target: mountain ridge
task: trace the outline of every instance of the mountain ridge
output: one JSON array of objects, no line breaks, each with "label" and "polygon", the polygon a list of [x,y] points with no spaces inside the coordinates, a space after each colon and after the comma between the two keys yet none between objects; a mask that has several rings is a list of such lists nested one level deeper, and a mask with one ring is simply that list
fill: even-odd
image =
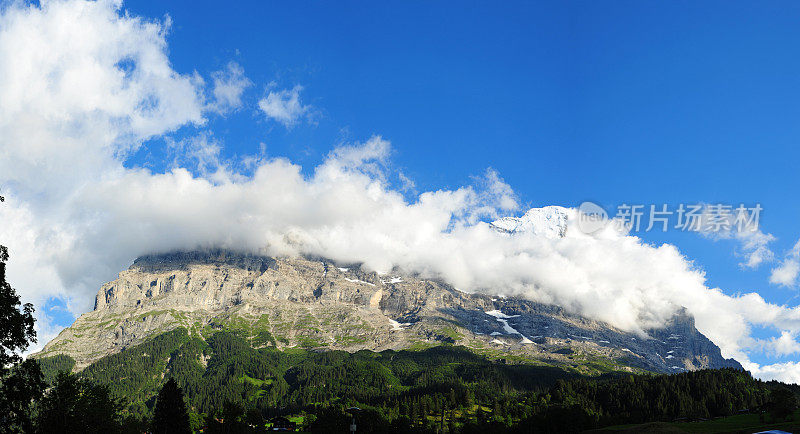
[{"label": "mountain ridge", "polygon": [[532,208],[520,217],[503,217],[490,223],[490,227],[500,232],[512,234],[524,233],[551,238],[560,238],[565,236],[568,228],[568,222],[572,213],[570,209],[559,206],[547,206],[539,208]]},{"label": "mountain ridge", "polygon": [[76,359],[76,371],[105,356],[136,345],[157,334],[183,326],[197,336],[206,336],[224,328],[242,330],[255,344],[287,348],[340,349],[345,351],[424,348],[439,345],[460,344],[492,357],[540,363],[585,371],[620,370],[643,370],[665,373],[712,367],[742,367],[735,360],[722,358],[719,348],[695,329],[692,317],[682,310],[662,329],[647,330],[648,337],[620,330],[604,323],[569,313],[565,309],[518,298],[464,293],[443,282],[400,273],[381,275],[319,258],[276,258],[223,250],[206,250],[142,256],[98,291],[94,310],[85,314],[46,345],[36,357],[66,354]]}]

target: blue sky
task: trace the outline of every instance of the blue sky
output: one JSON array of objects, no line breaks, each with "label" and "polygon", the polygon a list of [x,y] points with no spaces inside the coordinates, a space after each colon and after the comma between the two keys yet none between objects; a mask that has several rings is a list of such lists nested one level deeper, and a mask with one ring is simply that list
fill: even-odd
[{"label": "blue sky", "polygon": [[[136,1],[123,5],[131,15],[173,20],[167,39],[170,60],[177,73],[209,76],[232,61],[240,65],[253,85],[245,91],[243,108],[224,116],[211,116],[203,128],[223,145],[223,156],[231,158],[260,152],[263,143],[268,156],[283,156],[311,170],[337,145],[379,135],[393,143],[392,165],[415,182],[413,193],[462,186],[491,166],[514,188],[525,208],[552,205],[575,206],[588,199],[612,211],[621,203],[662,204],[695,203],[762,204],[761,229],[777,238],[770,246],[777,260],[753,270],[741,268],[734,240],[719,241],[676,231],[637,234],[650,243],[672,243],[706,272],[710,286],[719,286],[729,293],[758,291],[768,302],[796,305],[796,289],[769,284],[769,272],[800,237],[797,164],[799,160],[800,64],[796,51],[800,43],[800,7],[797,3],[592,1],[580,2],[315,2],[256,2]],[[312,120],[302,120],[290,128],[265,117],[256,104],[272,89],[288,89],[300,85],[302,102],[312,108]],[[156,172],[169,169],[158,164],[164,138],[154,139],[126,162],[130,167],[149,163]],[[199,127],[184,127],[171,136],[174,140],[198,134]],[[73,317],[65,312],[57,321],[67,325]],[[762,330],[755,337],[775,336],[775,330]],[[46,308],[58,308],[61,302],[54,298]]]},{"label": "blue sky", "polygon": [[[613,211],[620,203],[761,203],[764,208],[762,228],[776,236],[775,252],[787,251],[800,236],[796,216],[800,215],[800,203],[791,194],[799,186],[796,165],[800,158],[800,59],[795,52],[800,43],[800,5],[785,1],[756,6],[745,2],[508,2],[501,6],[482,1],[460,6],[444,2],[401,2],[393,3],[239,2],[225,7],[195,2],[135,2],[125,7],[136,14],[158,18],[168,14],[174,23],[168,39],[175,70],[208,74],[235,59],[255,84],[245,96],[253,102],[264,95],[266,83],[274,81],[281,87],[304,86],[302,98],[320,111],[315,123],[287,128],[264,119],[255,109],[245,109],[225,118],[212,118],[213,128],[228,155],[255,153],[263,142],[269,155],[285,156],[312,168],[339,142],[380,134],[394,143],[393,161],[424,191],[461,185],[488,167],[494,167],[530,207],[554,204],[573,206],[590,199]],[[727,288],[757,289],[776,303],[794,295],[793,291],[772,288],[767,282],[767,270],[741,271],[731,242],[713,242],[695,235],[673,232],[641,234],[654,242],[673,242],[707,269],[711,284]]]}]

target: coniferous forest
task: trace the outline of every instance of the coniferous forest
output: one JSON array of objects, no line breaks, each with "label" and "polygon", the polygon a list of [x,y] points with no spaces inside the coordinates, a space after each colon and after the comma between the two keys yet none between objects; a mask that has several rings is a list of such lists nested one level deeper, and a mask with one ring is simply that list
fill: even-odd
[{"label": "coniferous forest", "polygon": [[[245,338],[223,330],[205,340],[189,335],[185,329],[176,329],[115,355],[105,357],[76,374],[65,374],[75,363],[65,355],[39,360],[44,381],[55,386],[44,394],[42,409],[58,389],[78,382],[108,411],[114,412],[118,431],[143,432],[159,421],[159,400],[171,393],[173,402],[178,388],[186,405],[186,420],[191,430],[209,432],[261,432],[277,417],[284,416],[298,422],[299,428],[311,432],[346,432],[354,414],[360,432],[437,433],[506,432],[576,432],[605,426],[653,421],[700,420],[746,412],[768,411],[769,418],[785,417],[793,410],[795,390],[782,385],[754,380],[747,372],[731,369],[697,371],[671,375],[614,375],[586,378],[554,368],[491,361],[462,347],[442,346],[418,351],[346,352],[279,351],[273,347],[254,349]],[[33,421],[45,425],[52,416]],[[777,407],[780,403],[789,410],[783,415]]]}]

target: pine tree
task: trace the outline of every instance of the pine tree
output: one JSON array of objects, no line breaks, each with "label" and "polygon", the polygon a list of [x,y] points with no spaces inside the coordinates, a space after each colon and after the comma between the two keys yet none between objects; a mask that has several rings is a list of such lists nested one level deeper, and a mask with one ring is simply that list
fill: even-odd
[{"label": "pine tree", "polygon": [[153,418],[152,431],[155,434],[190,434],[191,432],[189,417],[181,388],[179,387],[174,379],[170,378],[162,388],[158,394]]},{"label": "pine tree", "polygon": [[68,433],[99,434],[121,432],[122,412],[123,405],[120,400],[112,396],[107,387],[93,383],[86,379],[63,371],[58,373],[51,388],[39,402],[36,423],[36,432],[45,434],[54,433]]}]

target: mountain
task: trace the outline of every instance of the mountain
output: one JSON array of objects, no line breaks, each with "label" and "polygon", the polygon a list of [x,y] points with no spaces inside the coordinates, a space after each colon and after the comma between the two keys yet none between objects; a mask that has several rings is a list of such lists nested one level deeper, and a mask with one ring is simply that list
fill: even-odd
[{"label": "mountain", "polygon": [[521,217],[505,217],[494,221],[490,223],[491,227],[500,232],[513,234],[518,233],[527,233],[552,238],[565,237],[571,210],[558,206],[546,206],[548,207],[536,208],[531,209]]},{"label": "mountain", "polygon": [[[254,347],[301,348],[317,350],[375,351],[424,348],[458,344],[491,358],[548,365],[587,374],[615,371],[647,371],[667,373],[704,368],[741,367],[735,360],[722,358],[719,348],[695,329],[693,318],[682,310],[663,328],[650,330],[644,336],[617,329],[607,324],[572,314],[559,307],[536,303],[525,299],[464,293],[441,281],[394,273],[386,275],[362,271],[358,265],[338,264],[323,258],[275,258],[222,250],[209,250],[144,256],[138,259],[115,280],[103,285],[97,293],[94,310],[83,315],[45,346],[35,358],[64,354],[74,358],[77,371],[105,357],[136,346],[153,337],[183,327],[190,335],[206,339],[223,329],[245,336]],[[560,213],[556,209],[547,219],[558,222]]]}]

